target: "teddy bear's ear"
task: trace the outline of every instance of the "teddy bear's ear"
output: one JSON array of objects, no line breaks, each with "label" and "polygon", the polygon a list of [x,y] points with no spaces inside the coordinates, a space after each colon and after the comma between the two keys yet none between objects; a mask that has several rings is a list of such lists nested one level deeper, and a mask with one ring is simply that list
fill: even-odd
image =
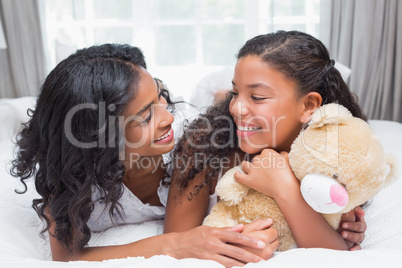
[{"label": "teddy bear's ear", "polygon": [[343,106],[339,104],[333,103],[329,104],[326,104],[322,106],[313,113],[311,120],[309,123],[309,127],[316,128],[321,127],[325,125],[330,125],[345,124],[346,120],[349,118],[353,117],[349,110],[347,109]]}]

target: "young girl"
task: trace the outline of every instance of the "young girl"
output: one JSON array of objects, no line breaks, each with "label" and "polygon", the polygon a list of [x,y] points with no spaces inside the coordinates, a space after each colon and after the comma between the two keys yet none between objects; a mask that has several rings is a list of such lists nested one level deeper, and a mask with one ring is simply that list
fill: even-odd
[{"label": "young girl", "polygon": [[[169,99],[167,92],[146,70],[146,65],[141,51],[137,48],[124,45],[105,44],[80,50],[58,64],[45,80],[35,110],[30,112],[32,117],[20,134],[17,143],[19,149],[17,157],[13,162],[12,174],[21,178],[22,183],[33,175],[37,191],[42,197],[33,201],[33,206],[46,225],[43,232],[48,231],[53,259],[59,261],[82,260],[101,260],[134,256],[148,257],[158,254],[166,254],[178,258],[190,257],[215,260],[226,266],[241,265],[248,262],[254,262],[270,257],[277,246],[275,230],[270,228],[270,221],[261,221],[245,226],[237,226],[233,228],[196,228],[185,232],[159,235],[121,246],[87,247],[92,231],[102,231],[119,224],[137,223],[164,218],[164,208],[159,200],[163,189],[161,183],[167,175],[163,156],[174,148],[175,141],[172,126],[174,118],[167,108]],[[263,253],[258,256],[249,251],[237,248],[235,244],[250,249],[263,249]]]},{"label": "young girl", "polygon": [[227,99],[211,108],[201,117],[190,125],[175,149],[175,159],[182,164],[174,171],[165,220],[165,232],[187,230],[201,224],[209,210],[216,201],[214,191],[218,178],[231,167],[241,164],[245,174],[235,173],[235,179],[239,182],[255,189],[275,199],[283,213],[293,233],[298,247],[321,247],[337,249],[347,249],[357,243],[355,249],[359,248],[358,242],[363,241],[365,228],[364,213],[360,208],[344,216],[342,228],[337,232],[331,228],[319,214],[311,209],[302,198],[299,184],[288,164],[286,168],[278,168],[273,166],[263,166],[263,158],[268,158],[273,163],[286,163],[291,144],[299,134],[304,124],[308,122],[314,110],[323,104],[337,102],[348,108],[355,117],[366,118],[339,73],[334,67],[334,61],[330,59],[327,50],[321,42],[309,35],[294,31],[288,32],[281,31],[274,33],[258,36],[250,40],[240,49],[232,83],[233,87]]}]

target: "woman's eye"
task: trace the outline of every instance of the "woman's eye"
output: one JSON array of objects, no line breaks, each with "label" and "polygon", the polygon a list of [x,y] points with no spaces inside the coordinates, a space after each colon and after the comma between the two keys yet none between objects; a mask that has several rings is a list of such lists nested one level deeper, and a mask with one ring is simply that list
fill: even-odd
[{"label": "woman's eye", "polygon": [[152,112],[151,110],[149,114],[141,123],[141,124],[145,124],[149,122],[151,120],[152,116]]},{"label": "woman's eye", "polygon": [[162,97],[166,99],[167,99],[168,93],[169,92],[165,89],[162,89],[160,90],[158,95],[159,99]]},{"label": "woman's eye", "polygon": [[233,90],[230,90],[228,93],[234,97],[238,95],[238,93]]}]

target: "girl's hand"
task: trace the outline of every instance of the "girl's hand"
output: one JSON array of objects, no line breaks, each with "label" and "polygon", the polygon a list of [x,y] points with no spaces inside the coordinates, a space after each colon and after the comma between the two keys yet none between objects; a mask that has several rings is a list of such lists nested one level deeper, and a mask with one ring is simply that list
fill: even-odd
[{"label": "girl's hand", "polygon": [[165,254],[179,259],[193,257],[191,258],[207,259],[216,261],[227,267],[242,266],[246,263],[253,262],[258,262],[264,260],[264,259],[255,254],[248,251],[235,245],[241,245],[247,248],[258,249],[260,250],[266,248],[266,243],[258,239],[252,238],[247,235],[241,233],[244,228],[243,224],[230,228],[215,228],[207,226],[200,226],[191,230],[179,233],[174,233],[166,234],[173,236],[165,250]]},{"label": "girl's hand", "polygon": [[364,233],[367,227],[366,223],[364,219],[365,211],[360,207],[356,207],[356,208],[347,213],[343,214],[341,220],[338,231],[345,240],[346,241],[350,251],[359,250],[361,249],[360,243],[362,242],[365,236]]},{"label": "girl's hand", "polygon": [[283,152],[279,153],[271,149],[265,149],[259,154],[254,157],[251,163],[246,161],[242,161],[242,169],[246,174],[235,173],[235,180],[275,199],[279,195],[288,195],[290,190],[295,191],[299,191],[300,184],[290,167],[288,160],[288,152]]}]

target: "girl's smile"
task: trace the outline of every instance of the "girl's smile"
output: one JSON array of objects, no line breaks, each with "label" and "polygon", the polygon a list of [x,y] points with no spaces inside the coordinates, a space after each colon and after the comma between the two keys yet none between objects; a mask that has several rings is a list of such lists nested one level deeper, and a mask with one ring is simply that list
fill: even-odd
[{"label": "girl's smile", "polygon": [[255,134],[259,131],[263,129],[262,128],[254,125],[245,123],[243,122],[239,122],[235,121],[237,127],[237,131],[236,132],[238,137],[249,137]]}]

